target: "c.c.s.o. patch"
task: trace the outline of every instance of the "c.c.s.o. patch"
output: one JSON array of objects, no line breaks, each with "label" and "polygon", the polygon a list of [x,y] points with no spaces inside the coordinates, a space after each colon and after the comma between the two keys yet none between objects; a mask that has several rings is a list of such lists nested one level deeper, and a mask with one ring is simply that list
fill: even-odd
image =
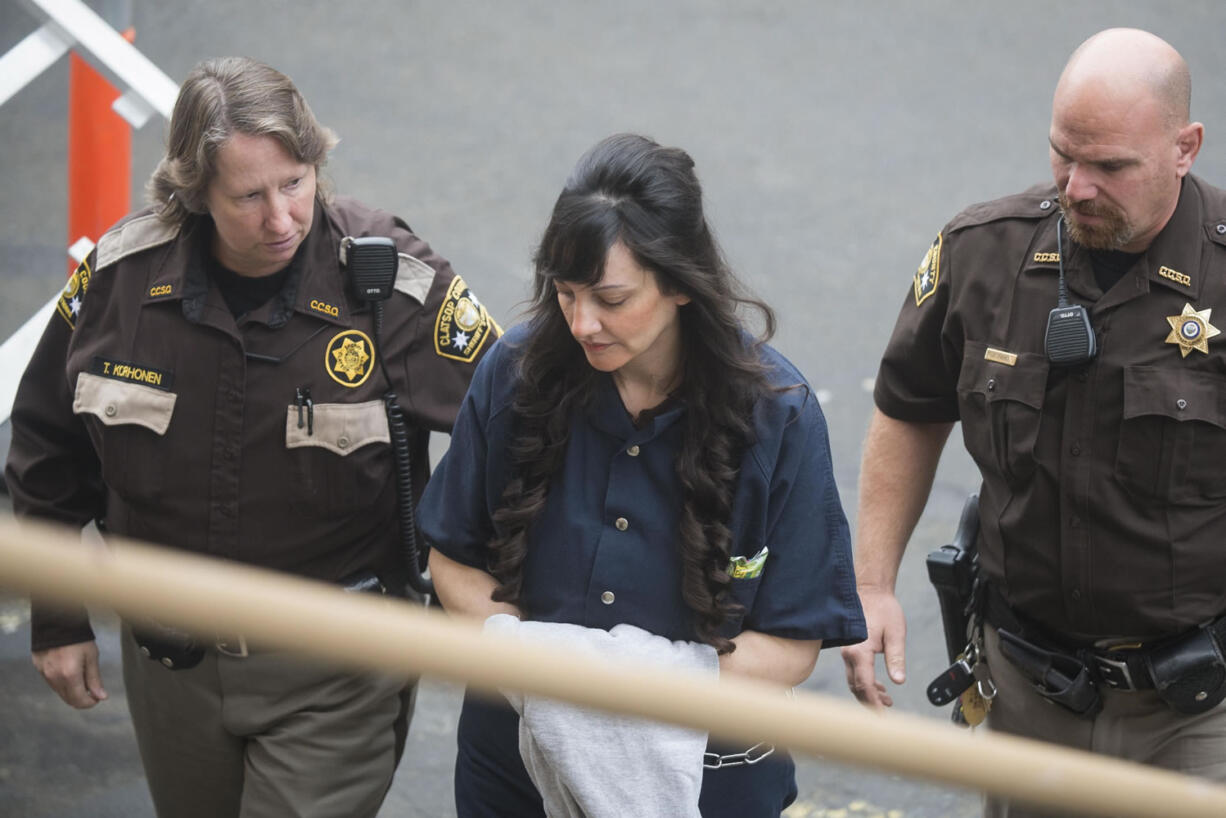
[{"label": "c.c.s.o. patch", "polygon": [[71,328],[75,330],[75,323],[90,281],[91,273],[88,260],[83,260],[69,280],[56,303],[56,310],[61,315]]},{"label": "c.c.s.o. patch", "polygon": [[914,293],[917,306],[921,305],[924,301],[935,292],[939,279],[939,270],[942,241],[942,236],[939,232],[937,237],[927,251],[914,276]]},{"label": "c.c.s.o. patch", "polygon": [[443,357],[466,362],[472,362],[496,326],[486,310],[459,275],[453,279],[436,317],[434,343],[437,354]]},{"label": "c.c.s.o. patch", "polygon": [[325,368],[331,378],[345,387],[358,387],[366,381],[375,365],[375,352],[374,345],[366,334],[358,330],[346,330],[335,335],[328,343],[325,354]]}]

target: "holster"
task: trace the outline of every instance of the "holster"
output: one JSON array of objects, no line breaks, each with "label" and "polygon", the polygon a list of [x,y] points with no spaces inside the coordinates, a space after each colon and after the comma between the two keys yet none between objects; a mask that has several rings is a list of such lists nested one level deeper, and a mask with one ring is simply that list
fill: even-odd
[{"label": "holster", "polygon": [[1089,668],[1085,663],[1074,656],[1048,650],[1024,639],[1005,629],[998,629],[1001,652],[1034,687],[1036,691],[1046,698],[1085,718],[1092,718],[1102,709],[1102,700]]},{"label": "holster", "polygon": [[132,635],[143,656],[159,662],[171,670],[189,669],[199,664],[205,655],[205,647],[188,632],[157,623],[144,622],[132,625]]},{"label": "holster", "polygon": [[1190,715],[1202,713],[1216,706],[1226,697],[1226,666],[1220,646],[1211,627],[1202,626],[1174,643],[1153,649],[1145,660],[1156,691],[1166,704],[1179,713]]}]

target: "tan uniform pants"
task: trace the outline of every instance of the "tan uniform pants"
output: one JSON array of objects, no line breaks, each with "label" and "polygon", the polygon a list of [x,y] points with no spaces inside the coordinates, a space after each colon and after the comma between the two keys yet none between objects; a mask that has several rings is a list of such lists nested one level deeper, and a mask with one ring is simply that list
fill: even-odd
[{"label": "tan uniform pants", "polygon": [[159,818],[352,818],[375,816],[390,785],[411,712],[411,696],[404,679],[346,673],[280,652],[256,650],[243,659],[209,651],[197,667],[173,672],[140,654],[127,627],[122,634],[124,677],[128,702],[150,790]]},{"label": "tan uniform pants", "polygon": [[[998,692],[988,717],[988,725],[995,730],[1226,782],[1226,702],[1198,716],[1184,716],[1173,711],[1152,691],[1129,692],[1103,689],[1103,709],[1093,720],[1081,718],[1042,697],[1000,652],[996,630],[990,627],[985,628],[985,653]],[[989,818],[1052,818],[1066,813],[1039,810],[989,797],[983,814]]]}]

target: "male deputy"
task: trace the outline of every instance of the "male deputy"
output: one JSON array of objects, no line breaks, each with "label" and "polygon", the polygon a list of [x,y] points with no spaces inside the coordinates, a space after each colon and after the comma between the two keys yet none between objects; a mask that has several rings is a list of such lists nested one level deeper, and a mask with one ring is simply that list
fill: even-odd
[{"label": "male deputy", "polygon": [[[203,62],[186,78],[175,107],[165,156],[149,183],[154,206],[126,218],[104,235],[72,278],[21,382],[12,417],[12,443],[6,473],[16,513],[81,526],[93,520],[110,532],[362,590],[403,589],[407,571],[397,523],[397,484],[385,398],[393,390],[407,419],[414,489],[425,486],[429,431],[449,431],[477,360],[498,333],[493,320],[448,264],[398,218],[322,191],[316,178],[336,137],[320,125],[287,76],[252,60],[229,58]],[[221,634],[195,645],[157,623],[137,623],[123,634],[124,680],[145,771],[159,816],[198,817],[375,816],[391,781],[407,727],[406,680],[341,671],[248,643],[241,634]],[[84,709],[107,697],[86,612],[51,609],[35,602],[32,613],[33,662],[62,699]],[[390,276],[380,322],[366,290],[355,286],[356,236],[392,239],[380,251]]]},{"label": "male deputy", "polygon": [[[862,467],[857,554],[858,586],[868,620],[869,641],[842,650],[850,689],[865,704],[889,707],[892,699],[874,675],[874,654],[883,652],[891,681],[903,683],[905,622],[893,589],[901,556],[926,501],[938,459],[954,422],[961,420],[965,445],[981,470],[979,559],[986,582],[986,662],[999,692],[987,717],[991,728],[1209,777],[1226,780],[1226,708],[1213,706],[1224,694],[1220,636],[1200,629],[1226,612],[1226,343],[1213,321],[1226,319],[1226,227],[1226,193],[1189,174],[1202,143],[1203,125],[1189,121],[1189,69],[1174,48],[1147,32],[1115,28],[1091,37],[1074,53],[1055,88],[1049,155],[1055,183],[964,210],[939,233],[918,270],[881,363]],[[1054,334],[1047,341],[1049,315],[1060,303],[1062,267],[1068,307],[1056,312]],[[992,802],[991,815],[1037,814]],[[1003,658],[998,630],[1018,637]]]}]

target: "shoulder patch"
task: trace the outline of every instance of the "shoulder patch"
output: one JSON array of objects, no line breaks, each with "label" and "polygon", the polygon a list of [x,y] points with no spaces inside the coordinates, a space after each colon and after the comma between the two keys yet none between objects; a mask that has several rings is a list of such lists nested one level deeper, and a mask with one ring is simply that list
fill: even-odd
[{"label": "shoulder patch", "polygon": [[393,288],[415,299],[420,304],[424,304],[436,273],[434,268],[417,258],[406,253],[400,252],[396,280]]},{"label": "shoulder patch", "polygon": [[56,311],[68,324],[71,329],[75,330],[75,323],[88,287],[92,272],[87,258],[78,267],[70,278],[56,303]]},{"label": "shoulder patch", "polygon": [[497,327],[485,308],[467,286],[461,277],[456,275],[436,316],[434,339],[436,353],[442,357],[465,362],[472,362],[490,335],[497,333]]},{"label": "shoulder patch", "polygon": [[917,307],[935,292],[939,280],[940,270],[940,258],[943,239],[939,232],[937,237],[929,247],[914,276],[914,294]]},{"label": "shoulder patch", "polygon": [[96,265],[98,269],[104,268],[130,255],[170,241],[178,235],[180,229],[178,225],[168,224],[160,219],[156,213],[150,213],[131,220],[105,233],[98,241],[96,259]]}]

